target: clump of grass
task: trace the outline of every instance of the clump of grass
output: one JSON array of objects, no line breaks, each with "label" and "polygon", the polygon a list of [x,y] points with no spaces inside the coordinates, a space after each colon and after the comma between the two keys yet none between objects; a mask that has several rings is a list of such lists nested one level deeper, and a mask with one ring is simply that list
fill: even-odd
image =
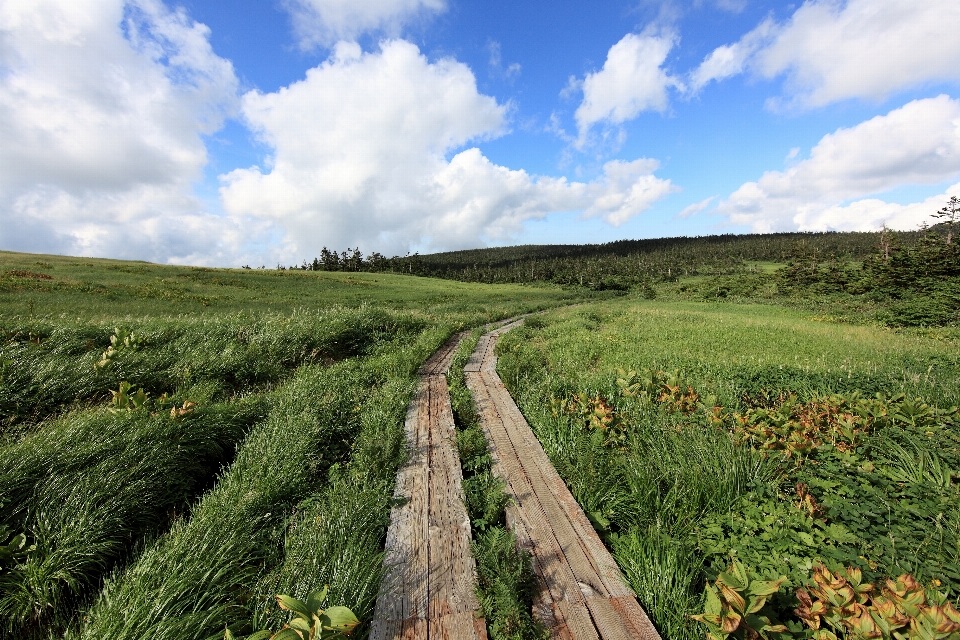
[{"label": "clump of grass", "polygon": [[636,528],[628,534],[614,538],[612,546],[615,560],[649,616],[656,621],[662,636],[674,640],[700,640],[704,635],[701,625],[689,617],[703,611],[703,578],[700,565],[702,560],[694,548],[651,527],[644,532]]},{"label": "clump of grass", "polygon": [[172,419],[168,414],[152,415],[145,410],[115,415],[103,410],[73,414],[48,426],[42,431],[0,451],[0,486],[7,501],[0,510],[6,523],[26,532],[36,548],[0,579],[0,622],[7,631],[23,637],[61,627],[99,584],[105,573],[128,558],[131,549],[190,509],[190,504],[234,453],[234,447],[253,423],[264,416],[266,402],[252,398],[240,402],[205,405],[202,390],[196,389],[200,407],[188,415]]},{"label": "clump of grass", "polygon": [[478,586],[478,598],[487,623],[488,634],[491,638],[499,640],[544,640],[550,636],[543,624],[532,616],[532,602],[538,591],[538,581],[532,570],[529,554],[519,548],[515,535],[502,527],[492,527],[479,534],[472,546],[477,562]]},{"label": "clump of grass", "polygon": [[359,426],[363,403],[380,399],[367,389],[379,386],[373,362],[351,361],[331,368],[305,367],[276,394],[273,412],[247,436],[232,465],[193,511],[191,519],[179,521],[125,571],[108,580],[99,598],[87,612],[77,636],[85,638],[205,639],[237,620],[250,619],[251,592],[265,568],[279,562],[272,540],[281,535],[286,514],[322,481],[330,465],[343,459]]},{"label": "clump of grass", "polygon": [[350,461],[344,466],[333,466],[328,475],[328,485],[298,505],[283,538],[283,563],[259,582],[254,599],[259,605],[253,612],[252,629],[278,628],[288,617],[275,606],[274,595],[280,593],[301,597],[329,584],[329,602],[349,607],[363,621],[357,632],[362,635],[372,615],[383,572],[383,546],[391,509],[396,473],[406,456],[405,438],[402,426],[404,405],[412,390],[410,382],[403,379],[384,386],[382,401],[364,416],[362,428],[354,443]]}]

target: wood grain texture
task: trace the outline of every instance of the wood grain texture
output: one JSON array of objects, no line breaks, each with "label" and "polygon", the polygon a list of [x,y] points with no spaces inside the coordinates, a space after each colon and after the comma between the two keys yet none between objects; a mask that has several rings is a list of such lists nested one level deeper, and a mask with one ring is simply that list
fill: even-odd
[{"label": "wood grain texture", "polygon": [[505,484],[512,501],[507,510],[507,523],[516,535],[519,545],[531,554],[533,568],[540,579],[540,592],[534,604],[534,613],[549,628],[552,638],[611,640],[660,640],[660,636],[627,586],[614,561],[583,512],[550,462],[542,447],[496,373],[495,349],[498,336],[520,324],[514,321],[488,333],[482,337],[465,370],[467,384],[474,396],[481,424],[490,446],[494,472]]},{"label": "wood grain texture", "polygon": [[395,495],[402,504],[393,509],[387,535],[384,565],[385,570],[370,632],[371,640],[422,640],[446,638],[487,640],[485,621],[477,616],[478,603],[475,595],[476,571],[470,543],[471,539],[470,523],[462,495],[462,473],[455,441],[455,427],[446,378],[455,349],[465,334],[455,335],[421,366],[418,389],[408,408],[405,430],[410,457],[398,474]]}]

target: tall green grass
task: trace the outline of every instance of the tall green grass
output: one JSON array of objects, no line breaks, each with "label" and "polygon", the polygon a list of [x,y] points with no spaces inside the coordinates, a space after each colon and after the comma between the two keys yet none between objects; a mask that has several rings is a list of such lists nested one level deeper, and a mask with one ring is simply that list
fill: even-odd
[{"label": "tall green grass", "polygon": [[397,470],[406,458],[406,443],[402,426],[410,388],[409,379],[393,380],[383,388],[379,403],[366,411],[362,428],[353,444],[349,463],[332,468],[328,476],[328,484],[296,506],[283,540],[283,563],[259,581],[253,601],[261,603],[253,612],[253,628],[279,628],[288,615],[276,608],[274,596],[281,593],[300,598],[325,585],[329,585],[329,603],[348,606],[364,623],[358,631],[362,636],[372,615],[383,571],[383,546],[393,500],[393,493]]},{"label": "tall green grass", "polygon": [[[564,480],[612,551],[625,576],[664,637],[683,640],[703,637],[704,630],[688,616],[702,611],[703,584],[707,576],[700,544],[703,528],[728,515],[735,520],[745,495],[777,495],[781,475],[780,458],[757,453],[701,420],[667,412],[637,398],[623,397],[617,384],[618,370],[676,370],[707,399],[728,407],[743,407],[789,390],[808,397],[837,392],[900,393],[927,398],[945,408],[960,401],[960,354],[949,334],[830,323],[804,312],[768,306],[692,304],[622,300],[547,313],[542,321],[506,334],[499,344],[499,372]],[[579,392],[607,397],[630,427],[627,441],[618,447],[605,445],[605,433],[587,430],[568,415],[551,410],[553,398],[566,399]]]},{"label": "tall green grass", "polygon": [[[127,569],[108,581],[96,603],[85,613],[83,626],[69,637],[102,638],[204,639],[221,633],[226,625],[253,619],[258,603],[256,585],[284,561],[277,543],[287,529],[287,519],[294,505],[327,487],[330,465],[347,463],[353,442],[365,423],[387,406],[400,413],[412,390],[412,376],[416,368],[439,343],[449,329],[425,331],[417,340],[383,355],[349,360],[327,368],[312,366],[302,367],[294,378],[275,394],[271,415],[248,435],[229,469],[195,507],[189,520],[179,521]],[[397,393],[395,384],[407,383],[406,393]]]},{"label": "tall green grass", "polygon": [[190,503],[213,479],[219,468],[231,460],[235,445],[265,412],[265,402],[253,398],[231,403],[210,404],[201,389],[195,389],[192,398],[199,402],[199,409],[179,419],[143,412],[112,414],[103,409],[74,414],[48,425],[42,432],[0,449],[0,513],[3,523],[26,534],[35,547],[26,560],[0,576],[0,626],[22,638],[46,629],[61,628],[101,581],[105,574],[128,557],[131,549],[189,511]]},{"label": "tall green grass", "polygon": [[[115,389],[124,380],[144,388],[155,396],[205,381],[218,384],[221,398],[255,387],[259,389],[288,377],[299,366],[312,363],[328,363],[362,355],[379,342],[415,334],[424,328],[424,319],[405,314],[392,314],[367,307],[356,309],[331,308],[313,313],[296,313],[290,316],[259,316],[239,315],[217,318],[128,318],[99,323],[76,321],[3,321],[6,340],[0,346],[0,361],[6,362],[0,387],[0,424],[34,423],[73,403],[96,402],[110,399],[109,389]],[[110,366],[96,367],[116,327],[132,333],[138,346],[121,350]]]}]

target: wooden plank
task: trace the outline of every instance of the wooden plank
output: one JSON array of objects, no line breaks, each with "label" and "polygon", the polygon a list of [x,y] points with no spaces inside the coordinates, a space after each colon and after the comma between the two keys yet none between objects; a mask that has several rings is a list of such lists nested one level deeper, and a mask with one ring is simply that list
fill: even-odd
[{"label": "wooden plank", "polygon": [[496,408],[487,388],[483,383],[482,374],[467,374],[467,382],[475,396],[484,429],[495,444],[503,470],[500,475],[506,478],[509,495],[518,506],[518,513],[527,528],[533,546],[531,551],[537,559],[554,600],[582,601],[576,578],[565,559],[562,547],[557,540],[544,508],[531,483]]},{"label": "wooden plank", "polygon": [[515,532],[519,545],[531,554],[534,570],[540,578],[542,588],[534,603],[534,614],[545,623],[553,638],[619,640],[624,639],[659,640],[659,636],[626,584],[611,556],[551,463],[542,447],[496,373],[495,349],[498,336],[517,325],[513,322],[483,336],[470,360],[470,369],[465,369],[467,384],[473,394],[494,461],[494,472],[503,479],[514,502],[507,509],[508,526]]},{"label": "wooden plank", "polygon": [[[581,537],[572,525],[565,509],[561,507],[560,496],[576,504],[565,485],[559,488],[551,485],[542,472],[543,467],[553,468],[539,443],[532,447],[530,439],[522,436],[523,430],[533,435],[522,416],[517,419],[505,421],[509,426],[506,432],[520,458],[534,492],[552,529],[553,533],[574,576],[578,587],[582,584],[603,596],[609,595],[607,590],[597,571],[597,567],[585,548]],[[488,389],[498,412],[503,415],[509,415],[507,404],[514,404],[501,384]],[[486,381],[492,376],[482,372],[481,377]]]},{"label": "wooden plank", "polygon": [[428,634],[430,640],[466,640],[470,639],[481,640],[487,640],[486,626],[482,618],[477,619],[471,611],[451,614],[438,618],[430,620]]},{"label": "wooden plank", "polygon": [[453,337],[424,364],[416,393],[409,406],[404,426],[410,457],[398,474],[395,497],[405,499],[406,503],[392,510],[386,545],[384,578],[375,608],[370,637],[374,640],[393,640],[399,638],[427,640],[432,630],[438,638],[448,632],[448,637],[486,639],[485,620],[476,617],[475,565],[470,544],[470,526],[462,494],[462,473],[455,443],[455,425],[445,376],[459,342],[465,333]]}]

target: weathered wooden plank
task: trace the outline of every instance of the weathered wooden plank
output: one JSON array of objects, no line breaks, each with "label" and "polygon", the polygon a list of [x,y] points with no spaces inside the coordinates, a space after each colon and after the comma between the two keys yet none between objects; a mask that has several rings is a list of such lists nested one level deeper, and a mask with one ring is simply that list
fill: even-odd
[{"label": "weathered wooden plank", "polygon": [[370,636],[373,640],[392,640],[396,639],[427,640],[429,636],[486,639],[484,619],[476,618],[475,565],[470,544],[470,525],[462,495],[462,473],[455,443],[455,428],[445,375],[463,333],[453,337],[423,365],[418,389],[409,406],[404,427],[410,454],[408,461],[398,474],[395,496],[406,502],[392,511],[387,537],[384,578],[376,605]]},{"label": "weathered wooden plank", "polygon": [[[517,415],[505,421],[510,427],[507,431],[515,450],[522,455],[523,465],[534,491],[575,578],[577,583],[584,584],[592,591],[605,597],[610,594],[600,577],[594,561],[588,554],[582,539],[568,517],[568,510],[560,506],[563,500],[576,504],[565,485],[558,487],[545,477],[544,468],[553,469],[539,443],[523,436],[524,430],[532,435],[526,422],[517,410]],[[491,396],[499,413],[510,417],[509,405],[515,405],[501,384],[491,389]],[[485,380],[493,376],[481,374]]]},{"label": "weathered wooden plank", "polygon": [[518,507],[518,513],[529,533],[534,553],[543,572],[543,577],[550,590],[554,600],[565,600],[578,601],[579,589],[576,578],[565,559],[562,547],[555,536],[542,502],[538,497],[516,450],[496,409],[496,405],[483,381],[483,374],[467,374],[467,383],[474,393],[483,426],[496,447],[503,470],[502,476],[506,478],[509,495]]},{"label": "weathered wooden plank", "polygon": [[494,472],[504,481],[514,502],[507,509],[508,526],[515,532],[519,545],[531,554],[534,570],[541,579],[542,590],[534,602],[534,612],[545,624],[554,638],[626,639],[659,640],[659,636],[625,583],[611,556],[551,463],[496,373],[495,348],[498,336],[517,325],[513,323],[484,335],[472,356],[465,380],[473,394],[494,461]]},{"label": "weathered wooden plank", "polygon": [[487,640],[485,621],[481,618],[477,619],[472,612],[460,612],[429,620],[429,628],[428,632],[430,640]]}]

